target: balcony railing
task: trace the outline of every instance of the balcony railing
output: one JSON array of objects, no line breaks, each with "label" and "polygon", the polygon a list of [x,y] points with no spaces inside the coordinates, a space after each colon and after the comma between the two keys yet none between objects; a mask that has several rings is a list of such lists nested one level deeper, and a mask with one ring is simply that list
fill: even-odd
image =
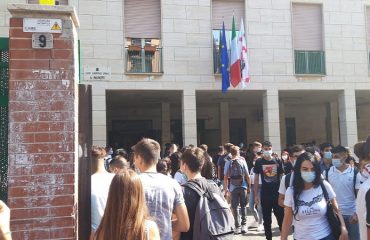
[{"label": "balcony railing", "polygon": [[326,74],[325,63],[325,52],[323,51],[311,51],[295,50],[295,74],[300,75],[324,75]]},{"label": "balcony railing", "polygon": [[157,74],[163,73],[162,64],[162,48],[155,46],[147,46],[129,45],[126,49],[126,73],[159,73]]}]

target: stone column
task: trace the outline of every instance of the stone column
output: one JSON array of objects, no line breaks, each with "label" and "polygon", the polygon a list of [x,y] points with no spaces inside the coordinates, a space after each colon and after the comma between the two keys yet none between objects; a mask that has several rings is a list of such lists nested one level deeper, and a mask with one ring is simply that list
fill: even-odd
[{"label": "stone column", "polygon": [[356,106],[355,89],[344,89],[340,94],[338,103],[339,113],[340,138],[341,145],[346,146],[353,148],[353,145],[358,141],[357,124],[356,110]]},{"label": "stone column", "polygon": [[[220,102],[220,108],[219,106],[220,116],[220,124],[221,138],[221,142],[222,144],[226,143],[230,141],[230,137],[229,132],[230,132],[229,127],[229,103],[227,102]],[[233,144],[237,144],[239,143],[235,143]]]},{"label": "stone column", "polygon": [[106,121],[107,116],[106,95],[106,89],[102,89],[101,86],[95,86],[93,83],[92,88],[92,114],[93,136],[93,145],[104,147],[108,144],[107,138],[107,119]]},{"label": "stone column", "polygon": [[286,147],[286,125],[285,118],[286,120],[285,111],[285,104],[281,102],[279,104],[280,125],[280,133],[281,145],[283,149]]},{"label": "stone column", "polygon": [[[77,228],[78,212],[76,208],[77,204],[78,160],[78,80],[79,72],[78,65],[77,32],[78,22],[73,6],[47,6],[19,4],[9,4],[8,9],[11,14],[10,23],[10,30],[9,107],[9,140],[8,148],[9,158],[8,203],[12,211],[11,218],[11,227],[13,239],[78,239]],[[61,26],[53,25],[54,30],[61,28],[61,33],[51,33],[53,37],[53,47],[46,49],[32,48],[32,32],[25,32],[23,28],[23,18],[50,19],[61,19]]]},{"label": "stone column", "polygon": [[182,105],[182,115],[183,137],[183,142],[184,146],[191,144],[192,144],[196,146],[197,144],[197,127],[196,106],[196,93],[194,89],[190,89],[192,90],[184,90],[183,92]]},{"label": "stone column", "polygon": [[329,103],[330,113],[330,119],[331,137],[331,143],[334,145],[338,145],[340,141],[339,130],[339,123],[338,118],[339,120],[338,106],[338,102],[331,102]]},{"label": "stone column", "polygon": [[162,145],[163,147],[165,143],[169,143],[171,142],[171,138],[170,113],[170,103],[168,102],[163,102],[161,105],[161,115],[162,119],[161,126],[161,133],[162,131],[161,137],[162,141]]},{"label": "stone column", "polygon": [[264,132],[264,140],[268,140],[272,143],[273,147],[273,151],[280,153],[281,148],[280,129],[279,103],[278,90],[272,89],[268,89],[263,95],[263,110]]}]

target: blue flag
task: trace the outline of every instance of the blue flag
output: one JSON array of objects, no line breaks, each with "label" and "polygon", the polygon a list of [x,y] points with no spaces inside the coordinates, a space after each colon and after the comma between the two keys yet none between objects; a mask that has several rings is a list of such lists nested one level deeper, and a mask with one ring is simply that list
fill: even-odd
[{"label": "blue flag", "polygon": [[229,65],[229,60],[227,47],[226,40],[225,27],[223,22],[223,25],[221,37],[221,50],[220,48],[221,54],[221,64],[222,82],[222,92],[225,93],[230,86],[229,73],[228,69]]}]

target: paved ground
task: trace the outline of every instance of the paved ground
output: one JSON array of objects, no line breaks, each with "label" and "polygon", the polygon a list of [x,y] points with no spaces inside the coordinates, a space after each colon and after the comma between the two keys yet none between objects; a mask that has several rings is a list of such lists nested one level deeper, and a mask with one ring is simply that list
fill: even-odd
[{"label": "paved ground", "polygon": [[[252,228],[251,230],[250,228],[247,234],[239,235],[234,239],[236,240],[264,240],[266,239],[264,233],[265,232],[257,232],[255,228]],[[273,239],[276,240],[280,239],[280,232],[277,224],[273,215],[273,226],[272,224]],[[293,237],[291,236],[287,239],[292,240],[293,240]],[[251,220],[251,218],[249,215],[247,221]]]}]

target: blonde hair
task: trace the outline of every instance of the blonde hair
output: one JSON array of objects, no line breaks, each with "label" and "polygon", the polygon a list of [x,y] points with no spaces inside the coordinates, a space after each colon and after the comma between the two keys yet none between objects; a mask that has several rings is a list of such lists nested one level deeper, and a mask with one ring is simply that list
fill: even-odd
[{"label": "blonde hair", "polygon": [[100,224],[96,232],[94,240],[105,240],[109,239],[116,240],[145,240],[145,220],[148,219],[147,208],[145,201],[144,190],[139,176],[133,170],[127,170],[116,174],[111,183],[106,206],[105,211]]}]

